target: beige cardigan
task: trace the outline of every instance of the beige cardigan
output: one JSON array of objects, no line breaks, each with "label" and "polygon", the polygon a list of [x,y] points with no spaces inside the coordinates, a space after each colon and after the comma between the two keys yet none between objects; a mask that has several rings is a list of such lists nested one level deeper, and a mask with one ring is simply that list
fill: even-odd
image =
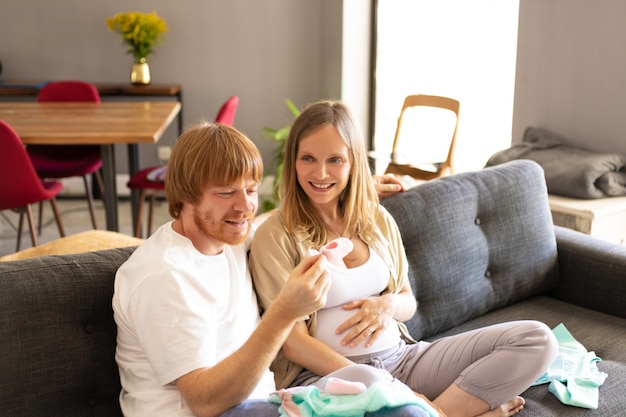
[{"label": "beige cardigan", "polygon": [[[268,218],[255,232],[250,255],[250,269],[261,308],[267,308],[276,297],[295,266],[309,253],[308,248],[303,245],[305,239],[297,234],[286,233],[282,212],[277,212]],[[390,271],[389,284],[383,293],[391,292],[395,293],[399,292],[405,279],[408,280],[408,264],[402,240],[397,226],[394,220],[384,207],[380,206],[376,221],[377,228],[373,233],[366,235],[362,234],[360,238],[384,260]],[[281,349],[271,368],[274,373],[277,389],[287,388],[304,368],[287,360]],[[415,343],[404,324],[398,323],[403,338],[409,343]],[[314,313],[306,322],[310,333],[314,331],[316,321]]]}]

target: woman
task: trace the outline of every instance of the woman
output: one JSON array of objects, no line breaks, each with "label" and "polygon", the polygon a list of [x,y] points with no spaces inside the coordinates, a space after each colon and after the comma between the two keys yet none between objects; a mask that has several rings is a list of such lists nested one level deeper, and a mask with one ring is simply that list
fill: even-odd
[{"label": "woman", "polygon": [[286,144],[281,187],[281,207],[257,231],[252,245],[250,266],[261,306],[267,307],[277,295],[288,274],[303,256],[316,253],[328,242],[341,237],[352,240],[353,249],[344,259],[345,267],[328,265],[332,282],[325,308],[295,325],[273,366],[278,387],[312,384],[324,375],[354,363],[369,364],[386,370],[416,391],[426,395],[449,416],[511,416],[523,408],[524,400],[518,396],[548,368],[557,353],[557,343],[550,329],[542,323],[531,321],[505,323],[442,339],[431,343],[414,341],[402,323],[416,312],[416,303],[408,281],[406,256],[398,228],[390,214],[380,205],[368,167],[365,147],[348,108],[340,102],[322,101],[308,106],[295,121]]}]

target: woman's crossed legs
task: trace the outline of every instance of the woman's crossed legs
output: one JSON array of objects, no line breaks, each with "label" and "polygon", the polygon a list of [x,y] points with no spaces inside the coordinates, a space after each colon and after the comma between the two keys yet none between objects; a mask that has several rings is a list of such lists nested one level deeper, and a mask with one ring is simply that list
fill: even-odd
[{"label": "woman's crossed legs", "polygon": [[406,346],[404,354],[392,361],[384,360],[387,370],[414,390],[425,395],[444,411],[448,417],[499,416],[511,416],[523,408],[524,400],[518,396],[543,374],[553,361],[558,351],[558,344],[552,332],[545,324],[535,321],[515,321],[490,326],[437,340],[431,343]]}]

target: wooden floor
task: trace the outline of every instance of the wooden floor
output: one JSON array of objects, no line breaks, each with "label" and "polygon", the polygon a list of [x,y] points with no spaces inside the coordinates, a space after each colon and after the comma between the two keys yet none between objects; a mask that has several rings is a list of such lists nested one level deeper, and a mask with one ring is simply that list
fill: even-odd
[{"label": "wooden floor", "polygon": [[[58,198],[57,202],[66,234],[69,235],[93,229],[86,200],[77,198]],[[16,252],[18,214],[10,210],[0,211],[0,256]],[[44,213],[42,233],[39,237],[39,243],[45,243],[60,237],[50,204],[46,203],[44,207]],[[120,233],[133,235],[130,203],[129,199],[121,199],[118,203],[118,209]],[[157,200],[154,212],[153,231],[161,224],[171,220],[167,208],[167,203],[163,200]],[[103,205],[101,201],[96,200],[96,218],[99,229],[105,229],[106,225]],[[32,247],[30,234],[26,224],[22,236],[21,250]],[[143,222],[144,226],[147,218],[147,203],[144,207]],[[34,215],[37,216],[37,206],[33,206]]]}]

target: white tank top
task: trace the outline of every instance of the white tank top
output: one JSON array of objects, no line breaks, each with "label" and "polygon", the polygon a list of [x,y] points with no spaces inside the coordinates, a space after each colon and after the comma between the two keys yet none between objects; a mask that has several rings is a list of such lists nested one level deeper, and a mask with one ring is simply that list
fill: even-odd
[{"label": "white tank top", "polygon": [[338,352],[347,357],[366,354],[370,354],[396,346],[400,340],[400,332],[395,322],[390,324],[386,330],[382,333],[373,345],[366,349],[364,341],[353,348],[341,345],[341,341],[350,330],[338,335],[335,332],[338,326],[356,313],[359,309],[345,310],[341,307],[350,301],[380,294],[387,287],[389,280],[389,270],[382,258],[374,251],[370,251],[369,259],[362,265],[352,268],[347,268],[328,263],[328,269],[332,283],[327,296],[327,301],[324,307],[317,312],[317,325],[314,337],[325,343]]}]

